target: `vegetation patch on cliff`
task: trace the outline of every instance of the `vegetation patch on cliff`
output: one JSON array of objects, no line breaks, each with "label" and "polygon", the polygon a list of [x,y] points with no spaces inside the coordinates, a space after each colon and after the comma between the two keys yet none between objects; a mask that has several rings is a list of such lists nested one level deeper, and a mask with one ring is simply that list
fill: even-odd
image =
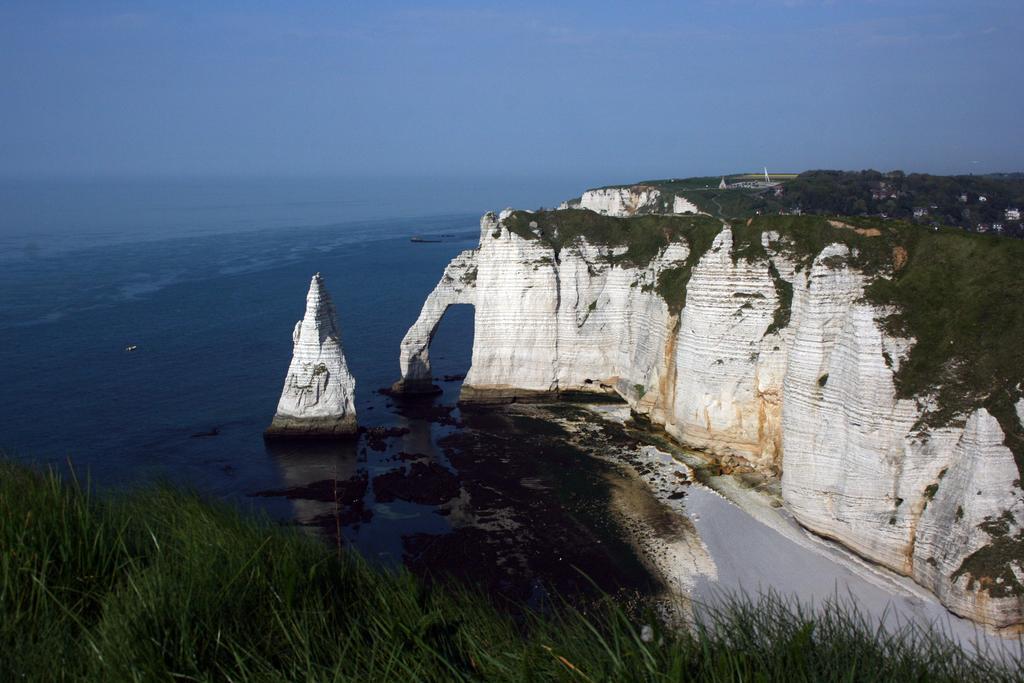
[{"label": "vegetation patch on cliff", "polygon": [[671,311],[678,313],[685,305],[687,286],[692,270],[711,247],[715,238],[722,230],[722,222],[707,216],[681,215],[677,216],[645,215],[624,218],[607,216],[586,210],[568,210],[533,212],[518,211],[506,218],[505,225],[513,233],[525,239],[541,241],[558,255],[562,249],[578,239],[584,239],[590,244],[613,248],[625,248],[622,253],[608,257],[609,264],[645,268],[668,244],[681,243],[688,245],[689,253],[684,264],[661,271],[654,288],[665,300]]},{"label": "vegetation patch on cliff", "polygon": [[[734,233],[753,233],[738,243],[749,245],[746,252],[739,252],[749,260],[767,259],[767,250],[757,248],[761,243],[760,236],[767,231],[776,237],[768,243],[771,251],[785,255],[793,261],[797,270],[801,272],[809,270],[813,262],[826,247],[832,244],[843,244],[850,250],[849,264],[870,275],[892,270],[892,250],[894,245],[902,242],[908,229],[922,234],[925,229],[906,224],[893,222],[878,224],[870,219],[848,218],[838,221],[821,216],[764,215],[748,219],[743,225],[734,227]],[[754,246],[754,234],[758,237]]]},{"label": "vegetation patch on cliff", "polygon": [[832,220],[819,216],[761,216],[751,219],[745,229],[777,232],[778,240],[769,246],[794,260],[799,270],[806,270],[828,244],[846,244],[851,254],[831,267],[849,265],[872,277],[864,295],[871,304],[894,311],[880,322],[890,335],[915,339],[908,357],[901,363],[895,378],[898,397],[931,399],[922,426],[938,427],[956,423],[978,407],[985,407],[998,421],[1024,479],[1024,434],[1014,408],[1024,389],[1024,266],[1024,242],[968,233],[951,228],[933,229],[898,221],[882,221],[857,217]]},{"label": "vegetation patch on cliff", "polygon": [[994,598],[1003,598],[1024,595],[1024,588],[1013,569],[1014,564],[1020,571],[1024,571],[1024,531],[1015,537],[1005,536],[994,537],[992,541],[967,557],[953,574],[950,579],[955,582],[962,576],[968,576],[968,589],[984,591]]},{"label": "vegetation patch on cliff", "polygon": [[613,248],[618,247],[626,248],[623,253],[609,258],[609,263],[645,268],[669,243],[685,241],[690,244],[703,239],[709,245],[721,228],[721,221],[705,216],[682,215],[678,216],[646,215],[624,218],[608,216],[582,209],[566,209],[557,211],[543,211],[535,212],[517,211],[505,218],[504,224],[509,231],[525,239],[539,241],[559,254],[563,248],[583,237],[589,244]]},{"label": "vegetation patch on cliff", "polygon": [[612,185],[604,186],[594,189],[609,189],[642,186],[652,187],[663,193],[676,193],[691,190],[704,189],[717,187],[721,178],[717,176],[708,176],[706,177],[699,177],[647,180],[628,185]]},{"label": "vegetation patch on cliff", "polygon": [[765,336],[779,332],[787,327],[790,323],[793,294],[793,284],[782,278],[777,268],[773,262],[769,262],[769,273],[772,278],[775,287],[778,303],[773,315],[773,321],[766,330]]},{"label": "vegetation patch on cliff", "polygon": [[983,406],[998,420],[1024,479],[1024,433],[1013,406],[1021,397],[1024,383],[1024,249],[1024,243],[947,228],[933,229],[898,221],[881,221],[858,217],[833,220],[820,216],[760,216],[752,218],[742,229],[775,232],[779,237],[768,246],[794,260],[798,270],[807,270],[826,245],[845,244],[851,253],[830,267],[849,265],[872,277],[864,295],[868,301],[880,307],[889,307],[894,312],[881,321],[888,334],[915,339],[908,358],[901,364],[895,378],[899,398],[931,398],[922,425],[936,428],[964,419],[972,410]]},{"label": "vegetation patch on cliff", "polygon": [[924,415],[924,425],[942,426],[964,418],[975,408],[984,407],[1000,422],[1006,445],[1014,454],[1018,469],[1024,477],[1024,434],[1013,405],[1021,398],[1024,371],[1024,243],[952,230],[932,231],[908,228],[901,236],[907,253],[905,266],[888,278],[876,278],[865,292],[870,302],[896,306],[895,312],[882,322],[889,333],[915,338],[915,343],[896,375],[898,395],[903,398],[922,396],[934,398],[933,405]]}]

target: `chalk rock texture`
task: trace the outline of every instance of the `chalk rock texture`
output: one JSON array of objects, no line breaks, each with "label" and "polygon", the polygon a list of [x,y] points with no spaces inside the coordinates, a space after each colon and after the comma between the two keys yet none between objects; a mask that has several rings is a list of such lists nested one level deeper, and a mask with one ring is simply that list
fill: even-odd
[{"label": "chalk rock texture", "polygon": [[581,197],[579,208],[591,210],[601,214],[612,216],[628,216],[644,212],[657,212],[660,207],[661,196],[659,191],[653,188],[638,186],[627,187],[607,188],[585,191]]},{"label": "chalk rock texture", "polygon": [[697,205],[684,197],[676,195],[673,198],[673,203],[672,212],[676,214],[697,214],[701,213]]},{"label": "chalk rock texture", "polygon": [[356,414],[354,402],[355,381],[347,366],[342,347],[335,309],[327,292],[321,275],[317,273],[312,278],[308,292],[304,317],[296,325],[293,332],[293,355],[275,416],[265,435],[269,437],[346,437],[355,435],[357,430]]},{"label": "chalk rock texture", "polygon": [[[808,264],[794,265],[775,233],[763,233],[764,256],[749,260],[733,252],[733,231],[725,225],[692,269],[681,310],[672,310],[658,290],[659,274],[687,263],[691,245],[674,241],[641,268],[613,258],[626,248],[594,245],[581,238],[556,249],[507,229],[502,216],[484,215],[479,246],[453,259],[402,344],[400,388],[429,386],[429,342],[447,306],[458,302],[476,305],[472,364],[462,389],[463,401],[529,400],[584,393],[617,395],[683,444],[707,450],[725,465],[781,474],[784,500],[800,524],[930,588],[955,613],[1000,629],[1024,625],[1024,569],[1016,543],[1023,543],[1024,501],[1016,465],[997,421],[980,407],[954,426],[932,429],[919,423],[926,406],[917,399],[898,399],[893,379],[914,341],[888,336],[878,321],[888,313],[865,302],[866,276],[849,265],[847,246],[829,244]],[[615,191],[583,199],[611,214],[646,200]]]},{"label": "chalk rock texture", "polygon": [[697,205],[684,197],[676,195],[664,197],[658,189],[642,185],[587,190],[580,198],[563,202],[558,209],[587,209],[603,215],[618,217],[625,217],[647,213],[697,214],[701,213]]}]

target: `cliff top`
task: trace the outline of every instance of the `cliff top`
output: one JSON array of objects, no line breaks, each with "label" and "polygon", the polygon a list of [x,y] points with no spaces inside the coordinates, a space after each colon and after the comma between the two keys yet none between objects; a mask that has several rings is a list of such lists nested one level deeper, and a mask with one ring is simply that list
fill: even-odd
[{"label": "cliff top", "polygon": [[701,210],[728,220],[746,219],[760,213],[797,212],[819,214],[831,214],[894,219],[954,226],[973,232],[991,233],[1024,238],[1024,224],[1018,211],[1024,208],[1024,173],[946,176],[901,172],[812,170],[796,174],[771,174],[772,186],[756,182],[764,179],[761,174],[725,174],[726,189],[719,189],[720,176],[647,180],[632,184],[604,186],[593,190],[639,187],[658,189],[664,196],[659,207],[644,210],[671,212],[673,195],[678,195],[697,205]]},{"label": "cliff top", "polygon": [[707,216],[682,215],[676,216],[649,214],[623,218],[608,216],[581,209],[535,212],[515,211],[504,220],[505,228],[525,239],[537,239],[557,251],[581,237],[592,244],[628,247],[624,255],[613,257],[613,261],[624,265],[645,266],[669,243],[682,240],[693,241],[698,234],[713,237],[722,229],[721,221]]}]

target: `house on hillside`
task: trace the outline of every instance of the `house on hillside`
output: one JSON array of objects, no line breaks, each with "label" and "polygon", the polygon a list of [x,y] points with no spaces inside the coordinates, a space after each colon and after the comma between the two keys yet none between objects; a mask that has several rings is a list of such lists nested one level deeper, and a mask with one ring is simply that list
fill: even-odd
[{"label": "house on hillside", "polygon": [[728,186],[724,178],[723,176],[718,187],[718,189],[726,189],[729,187]]},{"label": "house on hillside", "polygon": [[877,184],[871,191],[872,199],[878,201],[897,197],[897,193],[890,184],[882,182]]},{"label": "house on hillside", "polygon": [[968,199],[968,197],[967,193],[961,193],[958,198],[960,203],[967,203]]},{"label": "house on hillside", "polygon": [[913,209],[913,217],[916,219],[920,219],[926,217],[928,214],[928,209],[923,207],[917,207]]},{"label": "house on hillside", "polygon": [[1019,208],[1007,208],[1004,213],[1005,219],[1009,221],[1019,221],[1021,218],[1021,212]]},{"label": "house on hillside", "polygon": [[1000,222],[992,223],[992,231],[997,234],[1002,234],[1004,231],[1004,224]]}]

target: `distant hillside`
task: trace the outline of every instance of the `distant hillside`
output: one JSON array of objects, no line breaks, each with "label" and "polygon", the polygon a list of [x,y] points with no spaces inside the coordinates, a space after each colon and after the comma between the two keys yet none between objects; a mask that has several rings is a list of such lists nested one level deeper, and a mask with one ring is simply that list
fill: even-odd
[{"label": "distant hillside", "polygon": [[875,171],[848,172],[836,171],[813,171],[800,174],[796,179],[785,184],[781,202],[789,208],[800,207],[804,212],[855,215],[876,215],[958,227],[977,232],[992,232],[1024,237],[1019,210],[1024,208],[1024,174],[1010,174],[983,176],[939,176],[924,174],[907,174],[897,171],[883,174]]},{"label": "distant hillside", "polygon": [[886,173],[870,170],[858,172],[815,170],[794,175],[783,174],[772,177],[773,184],[764,183],[758,174],[724,176],[726,188],[719,188],[723,178],[709,177],[678,179],[645,180],[635,185],[658,189],[663,195],[678,195],[694,203],[704,212],[726,219],[740,219],[759,214],[813,214],[879,217],[906,220],[928,225],[954,226],[970,231],[1024,238],[1024,223],[1020,214],[1024,209],[1024,173],[942,176],[895,171]]}]

